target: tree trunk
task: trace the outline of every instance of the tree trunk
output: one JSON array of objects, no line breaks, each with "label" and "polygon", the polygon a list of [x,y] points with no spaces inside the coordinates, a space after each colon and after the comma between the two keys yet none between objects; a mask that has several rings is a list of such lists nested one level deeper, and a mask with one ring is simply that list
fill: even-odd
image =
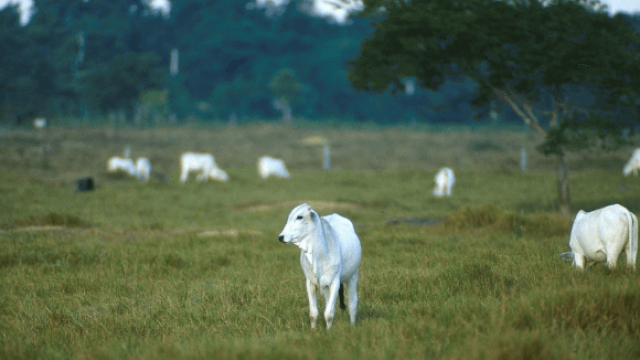
[{"label": "tree trunk", "polygon": [[559,209],[560,213],[565,214],[569,214],[571,211],[571,198],[569,189],[568,176],[568,171],[565,165],[564,159],[564,155],[557,155],[558,163],[556,175],[557,177],[558,193]]}]

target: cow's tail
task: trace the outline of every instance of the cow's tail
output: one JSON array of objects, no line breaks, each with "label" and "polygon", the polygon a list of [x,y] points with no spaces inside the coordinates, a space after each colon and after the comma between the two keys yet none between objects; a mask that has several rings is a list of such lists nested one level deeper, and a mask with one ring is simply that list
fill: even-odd
[{"label": "cow's tail", "polygon": [[339,295],[340,307],[342,310],[346,309],[346,307],[344,301],[344,288],[342,282],[340,285],[339,291]]},{"label": "cow's tail", "polygon": [[[628,241],[628,250],[631,254],[627,254],[629,260],[633,255],[637,255],[638,247],[638,225],[636,216],[634,214],[627,210],[627,214],[629,230],[628,232],[629,236]],[[631,259],[634,261],[637,259]]]}]

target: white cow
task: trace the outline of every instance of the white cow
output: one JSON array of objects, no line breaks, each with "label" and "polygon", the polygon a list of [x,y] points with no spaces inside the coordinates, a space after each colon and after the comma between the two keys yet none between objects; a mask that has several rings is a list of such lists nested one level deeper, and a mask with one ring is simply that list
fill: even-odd
[{"label": "white cow", "polygon": [[351,221],[337,214],[333,214],[321,217],[309,205],[305,203],[296,207],[290,212],[287,223],[279,236],[279,240],[285,244],[292,243],[296,245],[301,249],[300,262],[302,269],[306,276],[306,286],[310,309],[310,319],[312,329],[316,327],[318,315],[317,295],[319,290],[325,299],[326,304],[324,314],[327,328],[331,328],[335,313],[336,302],[339,295],[341,308],[345,309],[344,302],[344,287],[347,291],[348,310],[351,324],[355,325],[358,299],[357,294],[358,273],[361,260],[361,244]]},{"label": "white cow", "polygon": [[223,170],[216,167],[211,170],[209,174],[209,178],[219,181],[220,181],[224,182],[228,180],[228,176],[226,172]]},{"label": "white cow", "polygon": [[131,176],[137,176],[137,170],[135,165],[131,159],[114,156],[107,160],[107,172],[116,172],[120,170],[125,172]]},{"label": "white cow", "polygon": [[455,183],[455,178],[453,170],[445,167],[439,170],[434,179],[436,184],[432,194],[438,197],[447,196],[451,196],[451,192],[453,187]]},{"label": "white cow", "polygon": [[559,254],[562,259],[568,261],[573,261],[573,265],[580,269],[587,267],[599,262],[606,262],[610,269],[615,268],[618,256],[624,250],[627,258],[627,265],[635,269],[635,265],[638,247],[638,224],[636,216],[624,207],[618,204],[614,204],[591,212],[578,211],[571,231],[569,244],[572,251]]},{"label": "white cow", "polygon": [[279,177],[284,178],[290,178],[290,175],[286,168],[285,164],[283,160],[274,158],[268,156],[264,156],[259,159],[258,164],[258,172],[261,177],[265,179],[271,176]]},{"label": "white cow", "polygon": [[44,129],[47,125],[47,119],[45,118],[35,118],[33,121],[33,125],[35,129]]},{"label": "white cow", "polygon": [[228,178],[225,172],[219,169],[212,155],[208,153],[198,153],[186,152],[181,155],[181,175],[180,180],[182,183],[186,182],[189,172],[194,171],[199,172],[196,179],[198,181],[206,181],[210,178],[221,181],[226,181]]},{"label": "white cow", "polygon": [[148,182],[151,171],[151,165],[148,159],[143,157],[137,159],[136,163],[137,175],[139,180],[141,181]]},{"label": "white cow", "polygon": [[636,176],[637,176],[639,171],[640,171],[640,148],[636,149],[635,149],[630,159],[625,165],[623,169],[623,175],[626,176],[632,173]]}]

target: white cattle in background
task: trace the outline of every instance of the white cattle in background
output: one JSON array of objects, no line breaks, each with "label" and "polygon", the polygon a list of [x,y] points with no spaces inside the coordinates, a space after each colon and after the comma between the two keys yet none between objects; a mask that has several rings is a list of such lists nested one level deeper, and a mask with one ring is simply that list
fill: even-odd
[{"label": "white cattle in background", "polygon": [[45,118],[35,118],[33,121],[33,125],[35,129],[44,129],[47,125],[47,119]]},{"label": "white cattle in background", "polygon": [[451,192],[453,187],[455,183],[455,178],[453,170],[445,167],[439,170],[434,179],[436,184],[432,194],[438,197],[447,196],[451,196]]},{"label": "white cattle in background", "polygon": [[226,172],[223,170],[216,167],[211,170],[209,174],[209,178],[219,181],[220,181],[224,182],[228,180],[228,176]]},{"label": "white cattle in background", "polygon": [[189,172],[193,171],[198,172],[196,179],[198,181],[206,181],[210,178],[221,181],[226,181],[228,178],[226,172],[219,169],[212,155],[208,153],[199,153],[187,152],[182,154],[180,162],[181,166],[181,173],[180,180],[183,184],[187,180]]},{"label": "white cattle in background", "polygon": [[618,256],[624,250],[627,258],[627,265],[635,270],[635,266],[638,248],[638,224],[636,216],[624,207],[618,204],[614,204],[591,212],[585,212],[581,210],[577,214],[571,231],[569,245],[572,251],[559,254],[562,259],[568,261],[573,261],[573,265],[579,269],[583,269],[599,262],[606,262],[610,269],[615,268]]},{"label": "white cattle in background", "polygon": [[283,160],[274,158],[268,156],[264,156],[259,159],[258,164],[258,172],[260,176],[264,179],[272,176],[284,178],[290,178],[290,175],[286,168],[285,164]]},{"label": "white cattle in background", "polygon": [[295,244],[301,249],[300,262],[303,271],[306,277],[306,286],[310,308],[310,319],[312,328],[316,328],[318,315],[317,295],[319,291],[325,299],[325,308],[324,315],[326,322],[327,328],[331,328],[335,313],[336,302],[339,296],[341,308],[344,309],[344,288],[347,292],[348,310],[351,324],[355,326],[358,300],[357,293],[358,274],[362,253],[360,241],[350,220],[337,214],[333,214],[321,217],[307,203],[296,206],[290,213],[287,222],[279,237],[279,241],[286,244]]},{"label": "white cattle in background", "polygon": [[114,156],[108,159],[107,164],[107,171],[110,172],[124,171],[131,176],[137,176],[137,171],[136,167],[134,163],[131,159]]},{"label": "white cattle in background", "polygon": [[637,176],[639,171],[640,171],[640,148],[636,149],[635,149],[630,159],[625,165],[623,169],[623,175],[626,176],[632,173],[636,176]]},{"label": "white cattle in background", "polygon": [[137,159],[136,164],[137,175],[139,180],[141,181],[148,182],[149,180],[150,175],[151,171],[151,165],[148,159],[143,157],[141,157]]}]

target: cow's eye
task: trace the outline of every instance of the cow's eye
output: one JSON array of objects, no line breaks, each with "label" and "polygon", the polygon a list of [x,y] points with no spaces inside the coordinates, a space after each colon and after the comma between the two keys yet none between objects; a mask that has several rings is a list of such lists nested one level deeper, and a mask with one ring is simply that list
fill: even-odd
[{"label": "cow's eye", "polygon": [[302,215],[298,215],[296,219],[297,220],[302,220],[303,218],[303,216]]}]

